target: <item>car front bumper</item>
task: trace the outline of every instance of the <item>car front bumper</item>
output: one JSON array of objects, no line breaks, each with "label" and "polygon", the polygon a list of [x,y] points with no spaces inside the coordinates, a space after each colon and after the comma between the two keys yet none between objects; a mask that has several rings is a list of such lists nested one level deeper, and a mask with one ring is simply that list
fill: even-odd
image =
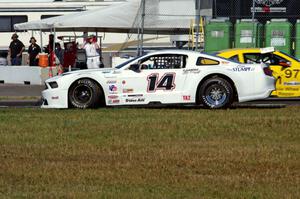
[{"label": "car front bumper", "polygon": [[68,108],[68,92],[67,90],[53,89],[47,89],[43,91],[42,92],[42,100],[43,102],[41,108]]}]

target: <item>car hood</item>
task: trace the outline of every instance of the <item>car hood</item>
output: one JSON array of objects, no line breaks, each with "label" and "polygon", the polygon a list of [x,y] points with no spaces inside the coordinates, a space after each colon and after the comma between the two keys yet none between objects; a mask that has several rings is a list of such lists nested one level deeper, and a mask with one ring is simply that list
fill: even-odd
[{"label": "car hood", "polygon": [[68,72],[62,74],[62,76],[73,74],[89,74],[97,72],[98,74],[98,72],[106,74],[107,73],[111,73],[119,69],[111,68],[102,68],[100,69],[91,69],[79,70]]},{"label": "car hood", "polygon": [[56,81],[57,80],[62,78],[75,76],[79,75],[83,75],[100,74],[110,74],[114,73],[114,72],[119,70],[120,69],[110,68],[104,68],[100,69],[92,69],[80,70],[68,72],[62,74],[57,76],[55,76],[46,80],[46,82]]}]

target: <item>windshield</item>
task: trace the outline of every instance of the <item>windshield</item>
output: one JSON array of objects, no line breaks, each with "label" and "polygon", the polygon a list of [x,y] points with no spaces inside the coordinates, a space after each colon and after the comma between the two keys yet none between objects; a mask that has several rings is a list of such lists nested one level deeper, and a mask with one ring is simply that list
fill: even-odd
[{"label": "windshield", "polygon": [[287,57],[291,57],[290,58],[295,60],[299,62],[300,62],[300,59],[297,58],[284,52],[280,51],[279,52],[287,56]]},{"label": "windshield", "polygon": [[115,68],[119,69],[123,67],[129,63],[141,57],[142,56],[140,56],[130,59],[127,61],[115,67]]}]

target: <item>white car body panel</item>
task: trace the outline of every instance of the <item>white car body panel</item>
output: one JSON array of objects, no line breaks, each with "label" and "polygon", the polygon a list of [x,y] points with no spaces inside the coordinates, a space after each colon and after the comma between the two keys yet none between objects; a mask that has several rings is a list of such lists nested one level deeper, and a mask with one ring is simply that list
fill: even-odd
[{"label": "white car body panel", "polygon": [[[71,85],[79,79],[89,78],[95,81],[102,87],[105,97],[106,106],[133,105],[146,105],[150,103],[175,104],[187,104],[196,103],[197,95],[197,88],[202,80],[212,74],[217,74],[231,79],[237,92],[239,102],[261,99],[268,97],[275,88],[274,86],[275,82],[274,78],[270,76],[266,76],[263,71],[263,65],[250,65],[233,62],[225,59],[209,55],[191,51],[177,50],[166,50],[147,54],[130,62],[118,69],[93,69],[70,72],[49,79],[45,82],[48,88],[41,93],[44,100],[42,108],[68,108],[68,91]],[[143,69],[138,72],[129,69],[130,65],[134,64],[148,57],[155,56],[165,54],[187,56],[185,68],[163,69]],[[196,64],[198,57],[202,57],[217,60],[220,64],[216,65],[197,66]],[[49,82],[56,82],[59,88],[51,88]]]}]

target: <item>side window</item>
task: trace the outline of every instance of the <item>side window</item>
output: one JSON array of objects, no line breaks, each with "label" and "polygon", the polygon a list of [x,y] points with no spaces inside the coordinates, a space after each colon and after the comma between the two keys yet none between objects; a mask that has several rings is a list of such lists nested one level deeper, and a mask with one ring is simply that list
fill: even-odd
[{"label": "side window", "polygon": [[282,62],[287,62],[285,63],[289,62],[289,61],[277,55],[273,54],[272,53],[270,64],[273,65],[279,65],[281,61]]},{"label": "side window", "polygon": [[201,57],[200,56],[197,60],[196,64],[197,66],[210,65],[219,65],[219,61],[207,58]]},{"label": "side window", "polygon": [[14,29],[14,25],[18,23],[26,22],[28,21],[28,17],[24,15],[20,16],[0,16],[0,24],[1,24],[0,28],[0,32],[12,32],[16,31]]},{"label": "side window", "polygon": [[240,62],[239,59],[238,55],[235,55],[231,57],[228,59],[236,62]]},{"label": "side window", "polygon": [[0,19],[0,25],[1,23],[0,30],[2,32],[10,32],[12,31],[11,26],[12,22],[11,21],[11,17],[7,16],[1,16]]},{"label": "side window", "polygon": [[262,55],[262,60],[260,60],[264,63],[269,64],[274,63],[275,59],[274,61],[272,54],[268,53],[266,54],[262,54],[261,57]]},{"label": "side window", "polygon": [[149,57],[144,60],[143,60],[140,62],[142,71],[143,70],[152,69],[178,69],[185,68],[187,57],[186,55],[167,54],[163,55],[157,55]]},{"label": "side window", "polygon": [[251,53],[247,54],[244,54],[244,59],[245,63],[250,64],[260,63],[262,62],[261,58],[261,54],[257,53]]},{"label": "side window", "polygon": [[41,15],[41,19],[45,19],[53,17],[62,16],[60,15]]},{"label": "side window", "polygon": [[263,63],[261,62],[268,64],[275,65],[279,65],[280,62],[288,62],[287,60],[277,55],[268,53],[266,54],[244,54],[245,63]]}]

